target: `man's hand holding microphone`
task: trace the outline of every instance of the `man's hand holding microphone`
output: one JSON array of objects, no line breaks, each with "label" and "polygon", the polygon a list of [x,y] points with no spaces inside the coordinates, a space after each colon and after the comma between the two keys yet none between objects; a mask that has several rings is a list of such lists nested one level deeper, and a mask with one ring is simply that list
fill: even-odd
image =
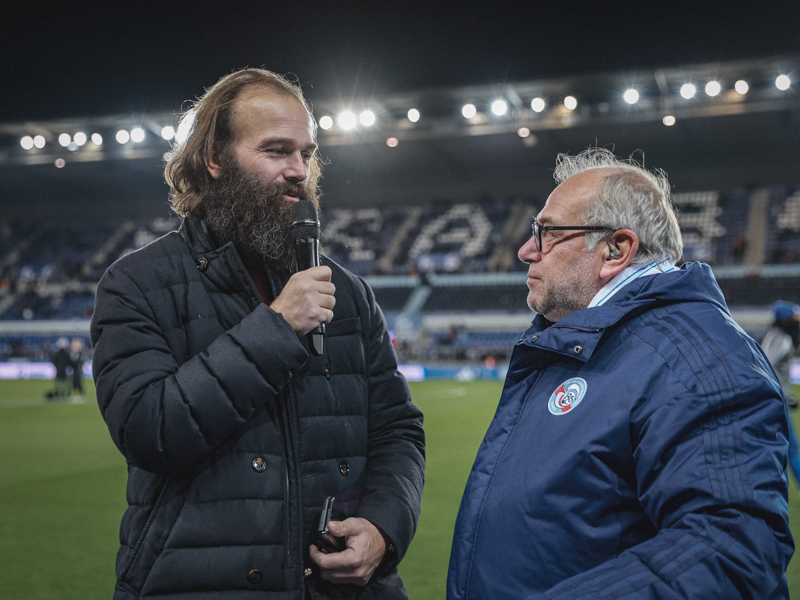
[{"label": "man's hand holding microphone", "polygon": [[319,255],[320,226],[316,206],[308,200],[299,200],[291,207],[291,232],[297,256],[298,272],[292,276],[277,299],[270,305],[272,309],[281,314],[299,336],[308,335],[309,348],[316,357],[322,355],[325,324],[333,319],[335,285],[331,281],[332,272],[328,266],[321,266]]}]

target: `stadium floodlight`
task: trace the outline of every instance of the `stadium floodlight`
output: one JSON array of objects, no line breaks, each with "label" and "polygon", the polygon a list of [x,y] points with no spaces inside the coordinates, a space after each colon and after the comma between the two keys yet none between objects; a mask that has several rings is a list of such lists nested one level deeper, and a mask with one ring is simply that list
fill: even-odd
[{"label": "stadium floodlight", "polygon": [[534,112],[539,113],[543,111],[545,107],[545,100],[539,97],[535,97],[531,102],[531,107]]},{"label": "stadium floodlight", "polygon": [[473,104],[469,103],[463,106],[461,111],[463,116],[468,119],[475,117],[477,113],[476,107]]},{"label": "stadium floodlight", "polygon": [[161,136],[164,140],[171,141],[175,136],[175,131],[174,127],[170,125],[165,125],[161,130]]},{"label": "stadium floodlight", "polygon": [[680,95],[685,99],[690,99],[694,97],[696,93],[696,87],[690,83],[685,83],[680,89]]},{"label": "stadium floodlight", "polygon": [[37,149],[41,149],[44,148],[46,141],[43,135],[36,135],[33,140],[34,141],[34,145]]},{"label": "stadium floodlight", "polygon": [[367,126],[371,126],[375,123],[376,119],[375,113],[369,110],[364,110],[366,111],[361,112],[359,116],[359,120],[362,125]]},{"label": "stadium floodlight", "polygon": [[734,88],[738,93],[742,95],[746,94],[749,90],[749,86],[747,82],[743,80],[739,80],[735,83]]},{"label": "stadium floodlight", "polygon": [[576,108],[578,103],[576,98],[572,96],[567,96],[564,100],[564,105],[567,109],[571,111],[575,109]]},{"label": "stadium floodlight", "polygon": [[780,74],[775,80],[775,84],[778,89],[782,91],[788,90],[791,85],[791,82],[788,76],[784,74]]},{"label": "stadium floodlight", "polygon": [[337,119],[338,127],[346,131],[353,130],[356,126],[358,121],[356,116],[353,112],[349,111],[345,111],[340,113]]},{"label": "stadium floodlight", "polygon": [[78,146],[82,146],[86,144],[87,138],[86,134],[83,132],[77,132],[73,137],[73,142]]},{"label": "stadium floodlight", "polygon": [[59,135],[58,140],[59,144],[63,147],[68,147],[71,142],[71,137],[68,133],[63,133]]},{"label": "stadium floodlight", "polygon": [[408,111],[407,116],[408,120],[412,122],[413,123],[415,123],[419,121],[421,116],[420,111],[415,108],[413,108]]},{"label": "stadium floodlight", "polygon": [[103,139],[101,134],[97,133],[93,133],[91,136],[91,141],[97,146],[99,146],[103,144]]},{"label": "stadium floodlight", "polygon": [[54,163],[55,167],[60,169],[64,167],[66,163],[66,161],[62,158],[57,158]]},{"label": "stadium floodlight", "polygon": [[712,80],[707,83],[705,87],[705,93],[709,96],[714,97],[718,95],[721,91],[721,85],[716,81]]},{"label": "stadium floodlight", "polygon": [[676,121],[676,120],[675,116],[671,115],[667,115],[663,117],[662,122],[665,126],[671,127],[671,126],[675,125]]},{"label": "stadium floodlight", "polygon": [[517,130],[518,137],[525,138],[529,136],[531,132],[529,128],[526,127],[522,127]]},{"label": "stadium floodlight", "polygon": [[386,145],[391,148],[397,147],[399,144],[399,140],[395,137],[391,137],[386,140]]},{"label": "stadium floodlight", "polygon": [[127,130],[121,129],[116,134],[115,138],[118,143],[122,144],[126,144],[130,139],[130,135]]},{"label": "stadium floodlight", "polygon": [[30,136],[25,136],[21,138],[20,143],[23,149],[27,150],[31,150],[34,146],[34,141],[32,137]]},{"label": "stadium floodlight", "polygon": [[178,145],[182,145],[190,135],[194,127],[195,121],[195,114],[193,110],[186,112],[180,120],[176,134],[175,140]]},{"label": "stadium floodlight", "polygon": [[494,101],[491,105],[491,112],[497,116],[501,116],[507,113],[508,107],[507,103],[503,99],[499,99]]},{"label": "stadium floodlight", "polygon": [[640,97],[638,91],[635,89],[631,88],[624,91],[623,98],[627,103],[632,105],[637,103]]},{"label": "stadium floodlight", "polygon": [[330,116],[324,115],[319,120],[319,126],[324,130],[330,130],[334,123],[333,120]]},{"label": "stadium floodlight", "polygon": [[130,133],[130,138],[133,142],[137,143],[141,143],[145,137],[145,133],[143,129],[139,127],[135,127],[137,128],[132,129]]}]

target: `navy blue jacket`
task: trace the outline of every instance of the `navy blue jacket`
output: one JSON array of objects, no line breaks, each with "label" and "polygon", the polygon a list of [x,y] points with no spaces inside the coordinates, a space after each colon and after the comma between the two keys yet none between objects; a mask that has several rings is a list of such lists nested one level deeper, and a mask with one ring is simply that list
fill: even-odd
[{"label": "navy blue jacket", "polygon": [[[312,357],[287,322],[264,303],[232,244],[217,247],[197,218],[187,218],[180,232],[171,233],[112,265],[99,284],[92,328],[98,402],[113,439],[128,461],[128,507],[121,525],[115,598],[128,600],[141,597],[186,600],[272,598],[303,600],[306,586],[314,598],[406,598],[405,591],[395,568],[410,544],[418,518],[423,481],[424,441],[421,412],[411,401],[408,385],[398,371],[383,317],[367,284],[327,259],[337,291],[334,318],[327,328],[324,356]],[[395,549],[365,588],[323,582],[307,553],[325,496],[337,498],[337,517],[357,516],[368,519],[389,537]],[[275,297],[283,284],[275,273],[268,273]]]},{"label": "navy blue jacket", "polygon": [[539,315],[515,348],[500,403],[477,456],[465,490],[455,529],[447,586],[449,599],[702,598],[788,598],[785,571],[794,549],[787,513],[787,420],[779,385],[759,346],[734,323],[708,266],[694,263],[671,273],[643,277],[625,287],[604,305],[574,312],[547,329]]}]

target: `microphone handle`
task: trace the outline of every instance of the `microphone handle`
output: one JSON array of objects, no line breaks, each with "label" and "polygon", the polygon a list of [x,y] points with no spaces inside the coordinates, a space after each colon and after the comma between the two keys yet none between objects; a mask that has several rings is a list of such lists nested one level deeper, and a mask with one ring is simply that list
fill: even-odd
[{"label": "microphone handle", "polygon": [[[319,249],[319,238],[301,238],[295,239],[295,245],[298,270],[302,271],[316,266],[320,266]],[[323,342],[325,331],[325,323],[320,323],[316,328],[307,334],[307,338],[311,352],[315,356],[321,356],[323,353]]]}]

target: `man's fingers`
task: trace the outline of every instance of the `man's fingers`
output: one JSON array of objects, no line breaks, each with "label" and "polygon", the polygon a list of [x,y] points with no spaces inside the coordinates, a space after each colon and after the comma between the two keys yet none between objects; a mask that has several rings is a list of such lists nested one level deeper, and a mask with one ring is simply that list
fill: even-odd
[{"label": "man's fingers", "polygon": [[309,275],[314,279],[318,281],[330,281],[332,276],[332,270],[327,266],[318,266],[302,271],[298,273],[305,273]]}]

